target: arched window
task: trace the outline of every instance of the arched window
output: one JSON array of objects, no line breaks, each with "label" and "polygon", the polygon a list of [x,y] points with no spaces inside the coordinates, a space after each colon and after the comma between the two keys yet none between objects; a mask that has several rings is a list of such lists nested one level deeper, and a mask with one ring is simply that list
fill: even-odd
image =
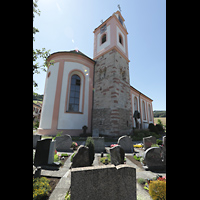
[{"label": "arched window", "polygon": [[106,35],[105,33],[102,37],[101,42],[102,45],[105,41],[106,43]]},{"label": "arched window", "polygon": [[143,115],[143,120],[146,120],[146,116],[145,107],[145,103],[146,102],[142,101],[142,105]]},{"label": "arched window", "polygon": [[72,111],[77,112],[79,111],[79,107],[80,91],[81,80],[80,77],[77,75],[73,75],[71,78],[70,94],[69,102],[69,106],[68,111]]},{"label": "arched window", "polygon": [[137,97],[134,97],[134,111],[138,110],[138,106]]},{"label": "arched window", "polygon": [[120,42],[123,46],[123,39],[120,33],[119,38],[119,44]]},{"label": "arched window", "polygon": [[149,115],[149,120],[152,121],[152,117],[151,112],[150,104],[148,105]]}]

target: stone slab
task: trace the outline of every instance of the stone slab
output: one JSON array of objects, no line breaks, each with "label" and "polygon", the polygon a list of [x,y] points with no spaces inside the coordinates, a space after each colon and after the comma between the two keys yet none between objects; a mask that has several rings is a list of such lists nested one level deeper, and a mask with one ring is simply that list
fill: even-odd
[{"label": "stone slab", "polygon": [[128,165],[120,165],[116,166],[113,165],[105,166],[89,167],[75,168],[71,169],[71,200],[84,200],[88,199],[103,200],[113,199],[118,200],[136,200],[136,169]]}]

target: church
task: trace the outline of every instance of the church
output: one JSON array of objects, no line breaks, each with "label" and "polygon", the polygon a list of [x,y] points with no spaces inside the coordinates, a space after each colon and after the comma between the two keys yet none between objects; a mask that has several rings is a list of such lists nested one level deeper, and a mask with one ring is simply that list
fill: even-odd
[{"label": "church", "polygon": [[133,128],[146,129],[148,128],[149,123],[154,123],[152,102],[153,100],[141,92],[130,85],[129,70],[128,46],[127,37],[128,33],[124,21],[125,21],[119,10],[113,14],[93,31],[94,35],[94,42],[93,59],[87,56],[79,50],[65,51],[59,51],[51,54],[48,58],[49,65],[46,77],[42,109],[39,126],[37,133],[44,135],[55,135],[59,132],[73,136],[78,136],[83,132],[82,127],[87,125],[87,133],[92,133],[92,136],[115,136],[128,135],[132,132]]}]

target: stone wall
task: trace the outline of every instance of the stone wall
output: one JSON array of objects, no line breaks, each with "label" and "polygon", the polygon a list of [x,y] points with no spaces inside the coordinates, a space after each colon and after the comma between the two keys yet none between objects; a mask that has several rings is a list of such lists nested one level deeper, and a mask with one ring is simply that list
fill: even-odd
[{"label": "stone wall", "polygon": [[93,131],[103,135],[117,136],[131,133],[132,122],[131,109],[130,82],[129,84],[129,63],[115,50],[111,50],[111,51],[100,57],[96,60],[95,71],[95,81],[94,86],[95,90],[94,95],[93,118]]}]

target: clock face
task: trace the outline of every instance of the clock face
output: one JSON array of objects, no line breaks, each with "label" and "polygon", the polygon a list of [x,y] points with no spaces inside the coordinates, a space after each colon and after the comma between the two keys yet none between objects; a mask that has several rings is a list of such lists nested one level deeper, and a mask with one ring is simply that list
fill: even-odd
[{"label": "clock face", "polygon": [[101,26],[100,32],[101,34],[107,30],[107,28],[106,23],[102,28]]}]

